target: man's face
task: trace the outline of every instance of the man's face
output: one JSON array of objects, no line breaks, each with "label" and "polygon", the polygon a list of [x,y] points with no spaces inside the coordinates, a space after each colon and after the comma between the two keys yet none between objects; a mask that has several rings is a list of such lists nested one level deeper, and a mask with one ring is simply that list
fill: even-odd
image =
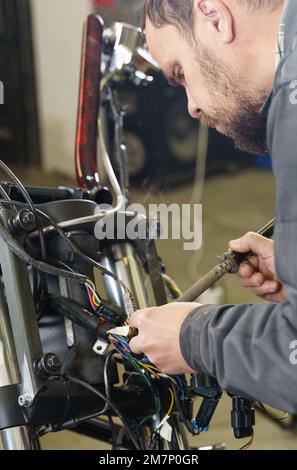
[{"label": "man's face", "polygon": [[151,22],[147,19],[146,32],[148,47],[169,81],[184,87],[188,98],[188,108],[191,116],[197,119],[201,119],[204,124],[217,129],[221,133],[232,138],[239,149],[251,153],[260,154],[266,152],[266,120],[259,112],[270,91],[269,85],[261,87],[248,75],[253,73],[244,67],[242,59],[238,62],[215,48],[191,36],[185,38],[175,26],[167,25],[161,28],[154,27]]}]

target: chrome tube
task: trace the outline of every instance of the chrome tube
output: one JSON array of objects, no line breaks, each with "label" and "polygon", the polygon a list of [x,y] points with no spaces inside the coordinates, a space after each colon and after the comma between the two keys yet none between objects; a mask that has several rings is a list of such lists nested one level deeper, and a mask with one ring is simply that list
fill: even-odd
[{"label": "chrome tube", "polygon": [[[19,385],[21,382],[14,342],[12,329],[8,309],[5,300],[2,287],[0,284],[0,388],[15,385]],[[39,442],[37,436],[32,432],[28,426],[22,426],[20,427],[10,428],[0,431],[0,450],[34,450],[39,449]],[[0,407],[4,405],[0,402]]]},{"label": "chrome tube", "polygon": [[5,301],[3,291],[1,286],[0,289],[0,388],[8,385],[19,384],[21,380],[20,375],[17,364],[16,353],[14,345],[13,336],[9,316],[7,307]]},{"label": "chrome tube", "polygon": [[39,442],[38,437],[26,426],[21,427],[13,428],[3,430],[0,434],[0,450],[40,450]]},{"label": "chrome tube", "polygon": [[[149,307],[148,296],[144,286],[144,281],[140,265],[136,257],[133,247],[129,243],[117,244],[107,249],[103,250],[103,256],[100,261],[100,262],[104,267],[112,272],[129,288],[135,302],[134,308],[139,309],[143,309]],[[120,284],[108,276],[104,276],[104,284],[109,301],[110,301],[122,307],[127,315],[130,316],[132,312],[132,307],[129,303],[129,300]]]}]

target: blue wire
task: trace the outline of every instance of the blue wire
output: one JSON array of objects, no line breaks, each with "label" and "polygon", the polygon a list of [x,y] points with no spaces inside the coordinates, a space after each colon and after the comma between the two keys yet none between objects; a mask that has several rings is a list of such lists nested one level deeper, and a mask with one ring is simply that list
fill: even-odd
[{"label": "blue wire", "polygon": [[177,375],[176,374],[175,378],[179,384],[181,388],[182,394],[182,399],[184,402],[185,398],[185,393],[186,387],[182,379]]},{"label": "blue wire", "polygon": [[117,350],[117,352],[121,355],[127,360],[130,362],[131,362],[129,357],[119,348],[116,344],[112,343],[113,347]]},{"label": "blue wire", "polygon": [[113,337],[119,342],[128,353],[132,353],[131,349],[130,349],[129,345],[123,338],[123,337],[116,335],[110,335]]}]

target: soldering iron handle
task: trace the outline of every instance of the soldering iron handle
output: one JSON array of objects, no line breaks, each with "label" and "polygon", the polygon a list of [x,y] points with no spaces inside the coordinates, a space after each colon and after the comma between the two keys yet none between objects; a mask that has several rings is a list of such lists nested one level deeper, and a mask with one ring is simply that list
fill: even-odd
[{"label": "soldering iron handle", "polygon": [[[266,224],[259,230],[256,233],[263,236],[267,238],[271,238],[273,236],[275,224],[276,219],[274,218]],[[253,256],[253,252],[243,253],[236,252],[232,252],[234,259],[238,265],[245,261],[252,256]]]}]

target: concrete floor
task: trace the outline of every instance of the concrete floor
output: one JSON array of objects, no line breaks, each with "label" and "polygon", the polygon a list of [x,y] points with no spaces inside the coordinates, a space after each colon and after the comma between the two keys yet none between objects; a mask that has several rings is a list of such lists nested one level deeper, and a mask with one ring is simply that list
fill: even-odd
[{"label": "concrete floor", "polygon": [[[236,238],[250,230],[256,230],[274,216],[274,200],[275,196],[273,178],[270,172],[254,169],[250,169],[231,174],[218,176],[207,180],[203,194],[203,237],[204,243],[203,250],[195,254],[183,251],[181,241],[158,241],[159,252],[165,263],[168,273],[174,277],[182,289],[189,287],[197,278],[216,263],[216,256],[224,252],[230,239]],[[230,401],[229,397],[224,397],[214,418],[210,431],[198,438],[191,438],[192,445],[198,446],[212,443],[225,442],[228,449],[236,449],[245,443],[236,441],[233,437],[230,425]],[[282,431],[278,426],[270,423],[267,419],[257,415],[257,424],[255,428],[255,440],[252,449],[297,449],[297,434]],[[88,438],[84,438],[71,432],[48,435],[42,439],[42,448],[47,449],[109,449],[107,445]],[[133,191],[134,201],[143,202],[187,203],[191,198],[192,188],[190,185],[162,192],[150,191]],[[250,291],[242,287],[235,276],[227,275],[220,284],[224,291],[223,303],[239,303],[256,302],[257,300]],[[32,171],[25,172],[16,170],[26,184],[45,184],[49,185],[64,184],[71,184],[71,181],[59,176],[51,177]]]}]

